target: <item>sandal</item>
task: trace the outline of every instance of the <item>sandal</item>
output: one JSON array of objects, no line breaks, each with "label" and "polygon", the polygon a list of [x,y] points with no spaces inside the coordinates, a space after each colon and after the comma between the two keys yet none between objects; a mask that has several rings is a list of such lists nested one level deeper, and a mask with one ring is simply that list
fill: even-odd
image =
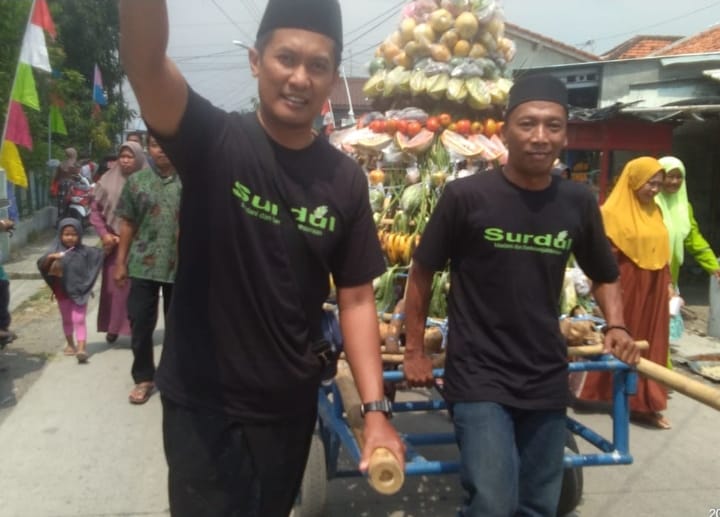
[{"label": "sandal", "polygon": [[63,354],[66,356],[75,356],[77,352],[76,348],[74,347],[66,346],[63,350]]},{"label": "sandal", "polygon": [[84,350],[78,350],[75,354],[76,357],[79,364],[82,364],[87,363],[88,355],[87,351],[83,349]]},{"label": "sandal", "polygon": [[135,386],[130,393],[128,398],[130,403],[138,405],[146,403],[150,397],[154,389],[154,383],[150,382],[143,382],[135,385]]}]

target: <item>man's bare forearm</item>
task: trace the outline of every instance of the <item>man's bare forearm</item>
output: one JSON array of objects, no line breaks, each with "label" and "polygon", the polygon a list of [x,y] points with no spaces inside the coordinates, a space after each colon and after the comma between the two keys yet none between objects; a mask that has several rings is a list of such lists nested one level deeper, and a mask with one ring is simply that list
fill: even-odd
[{"label": "man's bare forearm", "polygon": [[135,234],[135,227],[128,221],[124,219],[120,219],[120,225],[119,240],[117,249],[116,264],[126,264],[130,246]]},{"label": "man's bare forearm", "polygon": [[371,284],[349,288],[338,288],[338,301],[340,308],[340,320],[346,354],[349,360],[358,390],[363,402],[369,402],[383,398],[382,365],[380,351],[380,339],[376,308]]},{"label": "man's bare forearm", "polygon": [[177,131],[187,102],[188,92],[187,84],[176,66],[166,55],[169,33],[168,13],[165,0],[120,0],[120,55],[124,69],[140,106],[143,118],[156,133],[163,136],[172,136]]},{"label": "man's bare forearm", "polygon": [[622,293],[619,280],[612,283],[603,283],[593,284],[593,294],[601,310],[608,325],[615,325],[624,326],[624,322]]},{"label": "man's bare forearm", "polygon": [[425,268],[416,262],[413,262],[410,269],[405,298],[406,353],[423,353],[423,346],[425,325],[428,309],[433,275],[433,271]]},{"label": "man's bare forearm", "polygon": [[120,56],[131,83],[136,74],[145,73],[161,65],[165,61],[169,34],[169,24],[166,4],[165,0],[120,0],[119,4],[120,24]]}]

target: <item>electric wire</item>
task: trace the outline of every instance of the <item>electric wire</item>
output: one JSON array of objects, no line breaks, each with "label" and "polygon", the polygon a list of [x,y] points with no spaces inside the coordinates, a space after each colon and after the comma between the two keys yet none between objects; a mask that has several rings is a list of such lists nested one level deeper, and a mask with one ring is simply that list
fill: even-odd
[{"label": "electric wire", "polygon": [[700,8],[681,14],[675,16],[664,20],[629,31],[592,38],[581,43],[574,44],[575,47],[581,48],[593,43],[604,40],[611,39],[623,36],[634,35],[638,35],[639,32],[666,24],[692,15],[720,5],[720,1],[717,1]]}]

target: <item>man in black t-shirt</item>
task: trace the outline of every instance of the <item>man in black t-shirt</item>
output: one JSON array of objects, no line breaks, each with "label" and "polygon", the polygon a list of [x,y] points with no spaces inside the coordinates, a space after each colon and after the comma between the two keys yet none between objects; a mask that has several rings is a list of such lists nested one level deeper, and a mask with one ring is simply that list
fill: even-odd
[{"label": "man in black t-shirt", "polygon": [[[370,210],[366,178],[357,165],[312,132],[312,125],[337,78],[343,40],[338,0],[270,0],[261,21],[255,45],[249,52],[250,68],[257,79],[260,103],[256,116],[261,138],[267,138],[278,167],[269,171],[244,117],[220,110],[191,90],[166,53],[168,22],[165,0],[120,0],[121,57],[148,126],[175,165],[183,181],[176,276],[163,353],[155,379],[162,396],[164,446],[169,468],[169,493],[171,514],[196,517],[225,515],[287,517],[299,488],[316,419],[317,392],[322,372],[321,361],[309,345],[328,291],[328,273],[335,281],[344,346],[362,400],[366,405],[363,453],[360,468],[364,470],[375,447],[388,447],[403,464],[404,446],[385,413],[378,325],[371,281],[385,269]],[[292,261],[290,233],[303,242],[304,261]],[[298,278],[304,265],[308,277]]]},{"label": "man in black t-shirt", "polygon": [[511,90],[502,134],[509,151],[507,166],[489,173],[462,178],[448,184],[428,224],[413,259],[406,295],[406,319],[407,337],[404,366],[405,376],[411,385],[429,385],[432,381],[431,362],[423,353],[423,332],[433,272],[450,263],[451,283],[448,304],[449,331],[443,393],[449,402],[461,455],[461,482],[467,493],[464,516],[555,515],[561,487],[567,398],[567,350],[558,325],[558,303],[567,259],[572,252],[593,283],[594,294],[608,321],[605,348],[622,360],[634,364],[640,356],[624,325],[617,267],[604,232],[599,210],[591,193],[582,186],[550,174],[553,163],[566,143],[567,93],[564,83],[547,75],[521,78]]}]

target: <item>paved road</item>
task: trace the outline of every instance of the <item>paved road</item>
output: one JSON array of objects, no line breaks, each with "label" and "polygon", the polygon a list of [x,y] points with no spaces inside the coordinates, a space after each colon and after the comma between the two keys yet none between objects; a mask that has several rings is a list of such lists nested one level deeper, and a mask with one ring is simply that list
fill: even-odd
[{"label": "paved road", "polygon": [[[89,339],[91,355],[88,365],[78,365],[74,359],[52,354],[45,363],[40,356],[24,353],[22,338],[0,356],[0,363],[10,363],[10,368],[0,373],[0,388],[11,400],[0,411],[0,517],[167,516],[166,471],[161,445],[159,397],[155,396],[144,406],[131,406],[126,399],[132,383],[129,373],[131,357],[127,339],[121,339],[113,348],[104,343],[103,336],[90,332]],[[667,414],[675,426],[669,432],[631,426],[631,448],[636,462],[630,466],[585,468],[585,497],[576,514],[582,517],[665,516],[710,516],[712,508],[720,508],[720,452],[718,448],[720,413],[674,393]],[[397,496],[385,497],[375,494],[363,479],[330,480],[327,497],[329,517],[380,516],[405,517],[415,516],[453,517],[462,497],[455,475],[412,478]],[[395,420],[400,428],[413,431],[449,427],[444,414],[405,415]],[[21,336],[58,341],[59,320],[43,321],[21,329]],[[610,418],[600,414],[581,414],[578,419],[610,437]],[[708,349],[708,340],[690,337],[680,345],[686,354]],[[430,457],[454,458],[454,447],[434,447],[425,452]],[[24,354],[23,371],[17,371],[13,357]],[[36,377],[19,391],[15,387],[31,375]],[[96,315],[94,307],[87,321],[94,322]],[[162,342],[162,328],[156,334],[158,344]],[[712,342],[712,346],[720,350],[720,343]],[[593,451],[581,444],[584,453]]]}]

